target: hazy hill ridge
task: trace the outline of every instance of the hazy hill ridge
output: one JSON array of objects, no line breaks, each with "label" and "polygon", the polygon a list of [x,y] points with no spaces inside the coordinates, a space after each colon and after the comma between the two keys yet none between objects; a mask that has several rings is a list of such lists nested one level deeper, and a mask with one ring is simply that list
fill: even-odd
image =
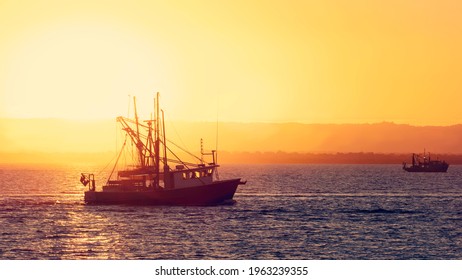
[{"label": "hazy hill ridge", "polygon": [[[444,126],[416,126],[388,123],[364,124],[313,124],[291,123],[218,123],[218,150],[229,152],[275,152],[279,151],[291,153],[362,153],[402,153],[421,152],[425,149],[436,154],[462,154],[462,125]],[[0,152],[48,152],[52,153],[79,152],[103,152],[115,150],[118,132],[114,120],[94,121],[74,121],[54,119],[0,119]],[[167,122],[167,132],[170,139],[192,151],[198,151],[201,137],[205,142],[205,149],[215,149],[216,141],[217,124],[213,122],[180,122]]]}]

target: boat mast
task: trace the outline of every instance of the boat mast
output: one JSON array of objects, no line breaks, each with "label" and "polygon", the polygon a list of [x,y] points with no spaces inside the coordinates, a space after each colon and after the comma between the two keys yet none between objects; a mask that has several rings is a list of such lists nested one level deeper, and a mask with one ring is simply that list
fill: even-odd
[{"label": "boat mast", "polygon": [[154,114],[155,114],[154,118],[155,122],[155,148],[154,146],[155,152],[155,164],[156,178],[155,183],[156,181],[156,187],[159,187],[160,175],[160,157],[159,153],[160,137],[160,133],[159,128],[160,130],[159,121],[159,92],[157,92],[157,95],[155,99],[155,110]]},{"label": "boat mast", "polygon": [[153,146],[154,145],[152,135],[152,131],[153,129],[152,124],[153,120],[152,119],[147,121],[148,130],[148,134],[145,147],[146,147],[146,153],[145,158],[146,166],[152,166],[154,165]]},{"label": "boat mast", "polygon": [[163,135],[164,155],[163,155],[164,157],[164,183],[167,178],[167,174],[169,170],[169,168],[167,162],[167,154],[166,137],[164,116],[164,112],[165,111],[161,110],[162,115],[162,119],[163,131],[162,129]]},{"label": "boat mast", "polygon": [[136,140],[137,138],[136,145],[138,150],[140,165],[140,167],[144,168],[145,166],[143,151],[143,146],[142,142],[140,138],[139,127],[139,121],[137,113],[136,102],[136,98],[135,96],[133,97],[134,103],[134,110],[136,129]]},{"label": "boat mast", "polygon": [[203,140],[201,137],[200,141],[201,155],[201,159],[200,157],[201,164],[204,164],[204,153],[203,144]]}]

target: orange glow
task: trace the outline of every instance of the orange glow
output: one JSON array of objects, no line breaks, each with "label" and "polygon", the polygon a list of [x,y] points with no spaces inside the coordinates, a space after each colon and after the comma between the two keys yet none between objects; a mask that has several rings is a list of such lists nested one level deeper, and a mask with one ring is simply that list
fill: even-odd
[{"label": "orange glow", "polygon": [[425,1],[340,1],[334,4],[315,1],[232,1],[225,3],[213,1],[186,1],[157,3],[152,1],[121,1],[107,5],[107,1],[80,1],[71,4],[65,1],[1,1],[0,23],[3,27],[0,35],[1,89],[0,117],[50,117],[80,119],[108,118],[125,111],[128,94],[149,95],[160,90],[174,119],[213,120],[216,116],[215,107],[218,101],[221,120],[234,121],[366,122],[391,121],[419,124],[451,124],[460,122],[461,116],[457,105],[461,103],[459,71],[462,57],[460,53],[462,20],[457,12],[462,4],[456,1],[429,2]]},{"label": "orange glow", "polygon": [[[159,90],[168,119],[194,121],[216,121],[217,115],[220,121],[239,122],[370,123],[386,121],[419,125],[450,125],[462,122],[460,69],[462,64],[462,18],[459,14],[462,2],[455,1],[245,1],[40,1],[1,1],[0,9],[0,118],[61,118],[79,120],[111,119],[118,115],[126,115],[129,95],[138,95],[140,102],[140,110],[147,118],[152,106],[150,99]],[[0,134],[0,139],[9,138]]]}]

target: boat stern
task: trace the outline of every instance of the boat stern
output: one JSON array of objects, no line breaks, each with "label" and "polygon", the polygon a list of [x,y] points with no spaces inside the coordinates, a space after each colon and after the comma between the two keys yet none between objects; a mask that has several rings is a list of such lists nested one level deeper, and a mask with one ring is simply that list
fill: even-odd
[{"label": "boat stern", "polygon": [[97,195],[95,191],[85,191],[84,194],[84,202],[89,204],[97,202]]}]

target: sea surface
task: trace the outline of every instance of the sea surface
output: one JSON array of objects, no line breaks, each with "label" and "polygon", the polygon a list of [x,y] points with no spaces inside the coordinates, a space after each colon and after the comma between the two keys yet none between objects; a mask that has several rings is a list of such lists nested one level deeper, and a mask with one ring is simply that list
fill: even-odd
[{"label": "sea surface", "polygon": [[[172,259],[176,260],[191,259],[332,259],[336,260],[353,259],[365,260],[376,259],[462,259],[462,166],[450,166],[448,173],[406,173],[397,165],[223,165],[218,173],[222,179],[240,177],[249,182],[237,190],[234,204],[204,207],[140,206],[96,206],[83,204],[83,192],[86,188],[79,183],[81,169],[74,167],[0,167],[0,259]],[[101,184],[105,175],[95,179]]]}]

